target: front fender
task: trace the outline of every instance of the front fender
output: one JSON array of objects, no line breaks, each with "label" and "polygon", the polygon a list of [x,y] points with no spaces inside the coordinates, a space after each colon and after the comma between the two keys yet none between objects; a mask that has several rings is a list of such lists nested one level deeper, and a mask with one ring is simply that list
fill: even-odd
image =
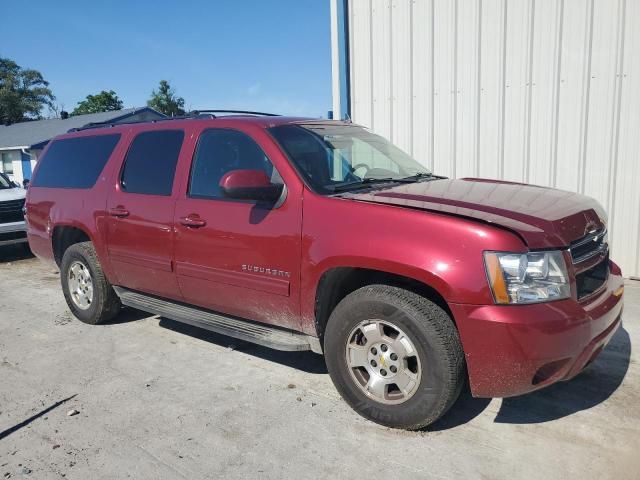
[{"label": "front fender", "polygon": [[381,205],[334,197],[322,197],[305,191],[302,252],[302,282],[301,303],[302,329],[308,333],[314,332],[316,294],[319,282],[325,272],[338,267],[366,268],[405,277],[419,282],[437,291],[447,303],[493,304],[493,300],[486,279],[483,257],[484,250],[526,251],[526,247],[517,235],[503,228],[449,215],[416,210],[397,206]]}]

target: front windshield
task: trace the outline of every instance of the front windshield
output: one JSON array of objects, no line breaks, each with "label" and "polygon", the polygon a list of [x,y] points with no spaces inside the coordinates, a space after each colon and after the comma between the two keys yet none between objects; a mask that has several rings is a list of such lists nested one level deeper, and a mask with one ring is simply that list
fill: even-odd
[{"label": "front windshield", "polygon": [[4,175],[5,174],[0,173],[0,189],[8,189],[13,188],[13,186],[9,179]]},{"label": "front windshield", "polygon": [[284,125],[271,128],[270,131],[286,152],[298,169],[305,177],[315,191],[325,194],[358,189],[376,183],[386,183],[415,181],[431,175],[428,169],[382,137],[378,136],[359,126],[346,124],[310,123],[308,124]]}]

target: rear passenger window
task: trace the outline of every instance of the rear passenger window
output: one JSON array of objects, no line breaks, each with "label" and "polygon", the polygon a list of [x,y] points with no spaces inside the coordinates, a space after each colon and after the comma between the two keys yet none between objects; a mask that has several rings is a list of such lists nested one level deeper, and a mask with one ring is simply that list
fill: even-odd
[{"label": "rear passenger window", "polygon": [[244,133],[236,130],[224,129],[208,129],[201,134],[193,161],[189,189],[189,196],[199,198],[220,198],[224,196],[220,193],[219,183],[222,177],[230,171],[247,169],[264,171],[274,184],[282,184],[283,182],[279,174],[266,155],[254,140]]},{"label": "rear passenger window", "polygon": [[44,155],[39,161],[38,169],[31,185],[35,187],[66,188],[75,188],[80,189],[93,187],[120,138],[120,134],[109,134],[54,140]]},{"label": "rear passenger window", "polygon": [[157,131],[143,132],[135,137],[130,147],[126,157],[121,177],[121,186],[124,191],[131,193],[171,196],[177,161],[184,137],[184,132],[180,130]]}]

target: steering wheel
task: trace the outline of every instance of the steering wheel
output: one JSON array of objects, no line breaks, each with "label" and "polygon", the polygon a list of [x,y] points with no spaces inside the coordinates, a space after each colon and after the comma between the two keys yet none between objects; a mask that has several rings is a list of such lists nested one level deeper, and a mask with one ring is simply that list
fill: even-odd
[{"label": "steering wheel", "polygon": [[365,178],[370,169],[370,168],[367,164],[363,163],[359,163],[354,166],[351,167],[351,172],[355,174],[355,171],[360,168],[363,168],[367,170],[363,173],[365,174],[361,176],[361,178]]}]

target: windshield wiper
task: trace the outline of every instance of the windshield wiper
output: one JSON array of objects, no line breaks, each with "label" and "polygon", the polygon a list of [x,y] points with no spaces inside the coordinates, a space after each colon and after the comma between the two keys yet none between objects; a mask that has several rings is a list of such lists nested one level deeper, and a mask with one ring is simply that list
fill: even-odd
[{"label": "windshield wiper", "polygon": [[434,177],[432,173],[423,172],[419,172],[419,173],[405,177],[402,178],[402,180],[414,181],[419,180],[425,178],[429,178]]},{"label": "windshield wiper", "polygon": [[355,181],[333,186],[332,188],[334,192],[339,192],[346,191],[363,187],[374,184],[385,183],[412,183],[416,181],[408,177],[406,178],[396,178],[388,177],[386,178],[365,178],[359,181]]}]

